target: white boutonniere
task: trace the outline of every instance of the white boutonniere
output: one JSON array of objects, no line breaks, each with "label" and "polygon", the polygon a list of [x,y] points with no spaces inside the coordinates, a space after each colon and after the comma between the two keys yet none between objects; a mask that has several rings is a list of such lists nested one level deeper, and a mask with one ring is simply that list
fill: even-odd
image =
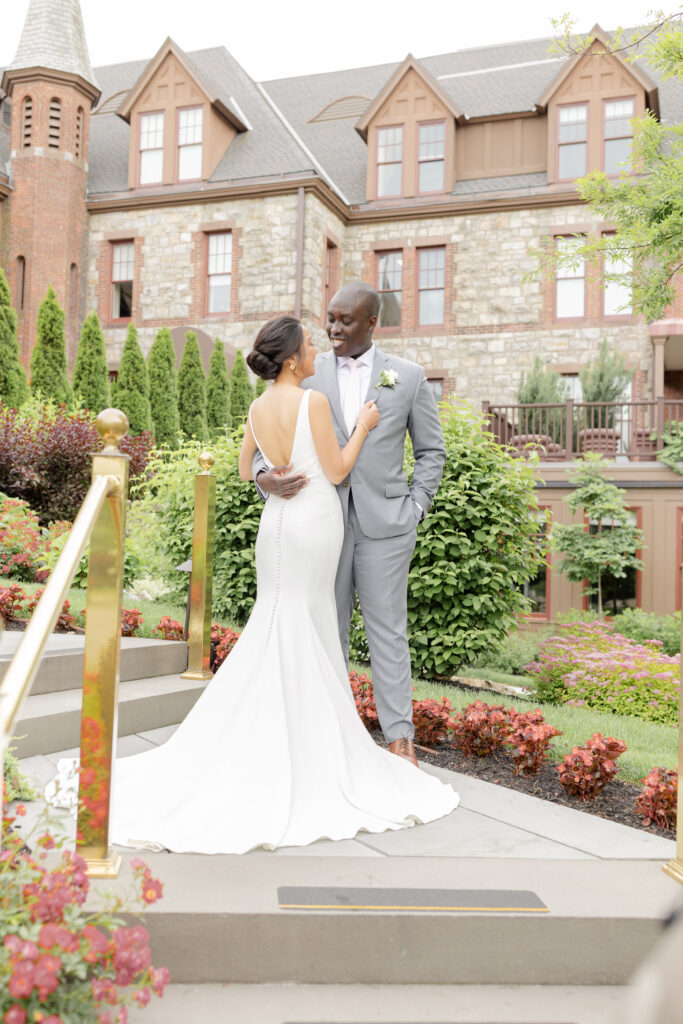
[{"label": "white boutonniere", "polygon": [[376,388],[378,389],[385,387],[393,388],[400,378],[396,370],[383,370],[379,378]]}]

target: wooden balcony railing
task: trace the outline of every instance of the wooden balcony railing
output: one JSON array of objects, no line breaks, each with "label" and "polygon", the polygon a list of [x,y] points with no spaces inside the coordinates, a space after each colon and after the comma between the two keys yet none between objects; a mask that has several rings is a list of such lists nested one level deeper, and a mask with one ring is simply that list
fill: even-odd
[{"label": "wooden balcony railing", "polygon": [[652,401],[593,403],[568,401],[556,404],[492,404],[486,400],[481,405],[489,421],[489,429],[500,442],[518,450],[521,454],[536,450],[542,462],[571,460],[588,451],[598,452],[609,459],[636,461],[654,461],[663,446],[662,435],[666,429],[683,429],[683,402],[659,398]]}]

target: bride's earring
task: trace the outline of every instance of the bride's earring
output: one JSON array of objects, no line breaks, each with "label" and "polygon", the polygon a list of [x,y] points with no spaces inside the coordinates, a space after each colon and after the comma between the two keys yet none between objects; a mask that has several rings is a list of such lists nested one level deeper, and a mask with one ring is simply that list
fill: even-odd
[{"label": "bride's earring", "polygon": [[295,362],[290,362],[289,366],[290,370],[295,374],[297,370],[297,366]]}]

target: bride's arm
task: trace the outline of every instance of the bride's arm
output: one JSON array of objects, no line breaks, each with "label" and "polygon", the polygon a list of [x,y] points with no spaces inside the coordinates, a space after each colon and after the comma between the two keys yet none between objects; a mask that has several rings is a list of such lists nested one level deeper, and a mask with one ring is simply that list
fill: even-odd
[{"label": "bride's arm", "polygon": [[349,441],[344,448],[340,450],[332,421],[330,406],[326,397],[319,392],[311,391],[309,410],[311,428],[319,460],[326,477],[335,485],[341,483],[346,477],[355,463],[362,446],[371,429],[375,427],[379,421],[379,413],[374,402],[365,403],[359,414],[358,421]]},{"label": "bride's arm", "polygon": [[253,480],[253,472],[252,467],[253,457],[257,449],[257,445],[250,426],[248,418],[245,426],[245,430],[239,458],[239,472],[240,478],[244,481]]}]

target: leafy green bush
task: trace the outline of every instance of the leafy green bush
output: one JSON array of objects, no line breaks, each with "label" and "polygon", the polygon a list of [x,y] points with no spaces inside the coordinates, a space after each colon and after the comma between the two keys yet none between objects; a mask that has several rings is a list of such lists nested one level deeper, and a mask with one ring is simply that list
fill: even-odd
[{"label": "leafy green bush", "polygon": [[48,290],[39,308],[37,328],[37,339],[31,357],[31,391],[33,395],[39,395],[45,400],[69,404],[72,398],[72,391],[68,380],[67,371],[65,329],[65,314],[57,301],[55,293],[51,286]]},{"label": "leafy green bush", "polygon": [[123,411],[129,419],[129,434],[136,435],[150,430],[151,422],[148,381],[146,364],[138,342],[136,329],[132,323],[129,325],[119,368],[118,378],[111,387],[111,400],[113,406]]},{"label": "leafy green bush", "polygon": [[[657,458],[675,472],[681,474],[683,473],[683,430],[681,430],[679,421],[670,421],[665,424],[664,429],[661,435],[663,446],[661,450],[657,452]],[[657,439],[657,434],[653,431],[652,439]]]},{"label": "leafy green bush", "polygon": [[477,662],[477,667],[483,667],[514,675],[524,675],[524,666],[537,659],[541,642],[547,638],[548,633],[539,631],[530,632],[513,632],[504,638],[502,642],[498,647],[486,652]]},{"label": "leafy green bush", "polygon": [[250,382],[245,359],[241,351],[237,350],[233,364],[230,380],[230,411],[233,428],[238,428],[243,424],[247,416],[250,405],[254,398],[254,391]]},{"label": "leafy green bush", "polygon": [[179,426],[177,384],[175,365],[175,353],[172,339],[169,329],[164,327],[157,332],[149,353],[147,365],[152,428],[157,444],[177,448]]},{"label": "leafy green bush", "polygon": [[96,311],[92,312],[84,321],[80,336],[73,377],[73,387],[75,396],[85,408],[97,414],[110,405],[110,390],[104,338]]},{"label": "leafy green bush", "polygon": [[4,271],[0,267],[0,400],[13,409],[19,408],[28,397],[29,390],[25,371],[19,359],[19,349],[17,339],[17,315],[11,304],[11,294]]},{"label": "leafy green bush", "polygon": [[228,375],[223,341],[217,337],[214,344],[214,348],[211,355],[209,373],[206,383],[206,401],[207,423],[208,429],[211,436],[224,431],[231,423],[230,408],[230,380]]},{"label": "leafy green bush", "polygon": [[32,582],[36,580],[36,573],[41,569],[41,559],[42,537],[38,517],[25,501],[8,497],[0,492],[0,578]]},{"label": "leafy green bush", "polygon": [[661,642],[663,654],[672,655],[680,653],[681,629],[681,615],[680,611],[668,616],[658,616],[652,612],[646,612],[641,609],[626,608],[612,620],[615,632],[619,633],[641,644],[648,640],[657,640]]},{"label": "leafy green bush", "polygon": [[207,436],[206,403],[206,387],[203,366],[196,333],[188,330],[185,336],[185,341],[177,378],[178,396],[178,406],[180,429],[189,437],[195,437],[203,441]]}]

